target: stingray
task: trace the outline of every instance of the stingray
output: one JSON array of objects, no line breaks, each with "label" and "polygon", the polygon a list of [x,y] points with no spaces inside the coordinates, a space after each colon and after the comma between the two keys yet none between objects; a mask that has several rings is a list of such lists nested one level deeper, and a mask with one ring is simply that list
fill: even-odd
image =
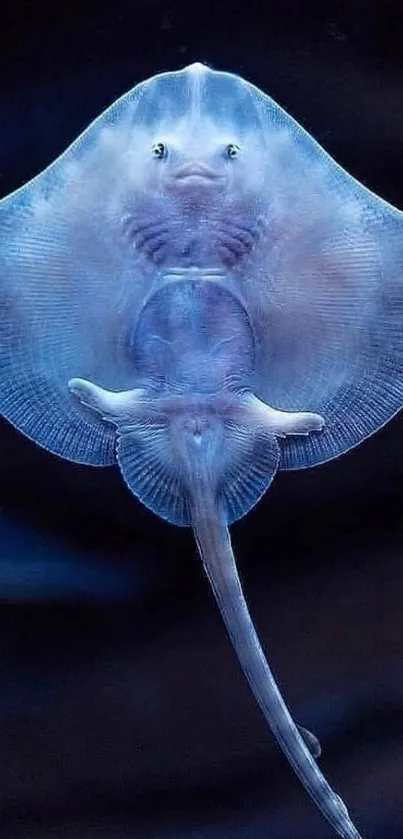
[{"label": "stingray", "polygon": [[240,77],[195,63],[181,70],[159,74],[133,88],[98,117],[59,158],[35,178],[0,202],[0,413],[28,438],[57,456],[96,468],[117,464],[128,489],[148,508],[171,524],[191,527],[226,628],[251,688],[274,735],[303,784],[336,832],[345,839],[360,839],[343,802],[324,777],[317,763],[321,748],[315,736],[294,722],[267,663],[245,601],[230,541],[229,525],[247,513],[268,489],[277,471],[312,467],[341,455],[381,428],[403,405],[403,215],[352,178],[273,100]]}]

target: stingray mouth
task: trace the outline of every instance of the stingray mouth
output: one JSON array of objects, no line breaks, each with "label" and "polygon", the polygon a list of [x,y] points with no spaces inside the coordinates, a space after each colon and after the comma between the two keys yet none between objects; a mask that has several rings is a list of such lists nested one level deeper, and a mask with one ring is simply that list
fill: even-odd
[{"label": "stingray mouth", "polygon": [[219,174],[209,167],[203,164],[191,162],[185,165],[176,171],[173,177],[174,182],[180,186],[194,185],[207,186],[216,185],[223,183],[224,179],[223,175]]}]

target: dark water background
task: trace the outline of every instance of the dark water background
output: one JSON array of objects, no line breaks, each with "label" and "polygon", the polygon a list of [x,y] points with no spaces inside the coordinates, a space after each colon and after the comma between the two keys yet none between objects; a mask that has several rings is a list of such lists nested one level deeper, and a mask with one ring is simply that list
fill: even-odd
[{"label": "dark water background", "polygon": [[[326,839],[332,835],[274,744],[248,690],[222,626],[188,532],[162,524],[129,496],[115,471],[75,467],[43,453],[3,422],[0,428],[0,790],[1,839],[51,839]],[[44,168],[115,98],[148,76],[199,60],[239,73],[269,93],[306,127],[344,167],[373,190],[403,209],[403,9],[400,0],[305,1],[162,2],[158,0],[100,0],[96,3],[1,2],[0,13],[0,192],[6,194]],[[248,599],[266,650],[296,719],[316,733],[323,744],[322,769],[348,803],[351,813],[368,839],[403,839],[403,419],[402,415],[357,450],[317,470],[279,475],[271,492],[249,516],[233,528],[234,544]]]}]

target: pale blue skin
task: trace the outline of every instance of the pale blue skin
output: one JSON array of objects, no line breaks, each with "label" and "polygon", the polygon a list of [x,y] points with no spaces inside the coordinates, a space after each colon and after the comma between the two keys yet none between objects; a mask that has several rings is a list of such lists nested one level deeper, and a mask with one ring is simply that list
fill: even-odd
[{"label": "pale blue skin", "polygon": [[403,405],[403,215],[360,185],[333,161],[307,133],[267,96],[239,77],[194,64],[181,71],[159,75],[133,89],[98,118],[59,159],[35,179],[0,203],[0,412],[24,434],[58,456],[97,467],[118,463],[129,489],[153,511],[174,524],[192,526],[204,566],[242,666],[271,729],[306,788],[341,837],[361,839],[340,798],[326,782],[315,761],[321,750],[315,736],[294,724],[269,669],[243,598],[227,526],[246,513],[268,488],[277,470],[309,467],[340,455],[382,427]]}]

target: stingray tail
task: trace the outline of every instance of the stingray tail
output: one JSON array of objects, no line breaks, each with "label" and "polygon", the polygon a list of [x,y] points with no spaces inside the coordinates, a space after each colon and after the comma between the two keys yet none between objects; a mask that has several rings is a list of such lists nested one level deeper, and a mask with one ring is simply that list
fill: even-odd
[{"label": "stingray tail", "polygon": [[228,528],[216,509],[206,510],[206,504],[196,502],[193,511],[193,530],[202,561],[231,640],[249,684],[274,735],[297,775],[319,808],[339,835],[345,839],[363,839],[350,819],[347,809],[342,800],[331,788],[319,768],[304,740],[303,733],[294,722],[283,699],[264,654],[246,604],[237,570]]}]

